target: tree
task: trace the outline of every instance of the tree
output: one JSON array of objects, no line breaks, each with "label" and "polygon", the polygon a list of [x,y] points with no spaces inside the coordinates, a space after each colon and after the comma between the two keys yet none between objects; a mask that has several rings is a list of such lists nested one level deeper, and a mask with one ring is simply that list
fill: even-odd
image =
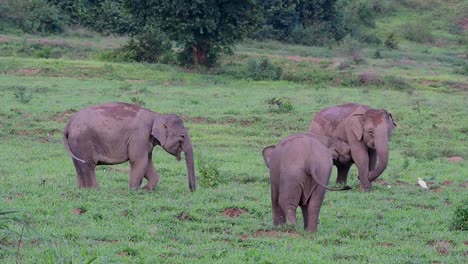
[{"label": "tree", "polygon": [[124,0],[129,11],[133,16],[136,24],[140,30],[156,27],[166,33],[170,39],[174,41],[183,48],[183,53],[190,54],[191,61],[195,64],[208,65],[214,62],[217,56],[220,52],[231,51],[233,45],[247,36],[254,30],[257,20],[256,6],[254,0],[196,0],[192,1],[178,0],[167,1],[163,0]]}]

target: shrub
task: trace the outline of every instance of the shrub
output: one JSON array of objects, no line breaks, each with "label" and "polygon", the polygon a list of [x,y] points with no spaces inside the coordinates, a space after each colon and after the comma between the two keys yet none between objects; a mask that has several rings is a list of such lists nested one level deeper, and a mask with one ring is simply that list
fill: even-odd
[{"label": "shrub", "polygon": [[456,207],[452,221],[450,228],[452,230],[461,230],[463,231],[468,230],[468,200],[464,200],[460,205]]},{"label": "shrub", "polygon": [[380,85],[384,84],[384,81],[382,77],[376,72],[371,70],[362,73],[358,75],[358,77],[360,84],[365,85]]},{"label": "shrub", "polygon": [[289,100],[286,98],[278,98],[272,97],[274,98],[267,99],[266,102],[268,104],[268,108],[270,112],[281,113],[287,113],[293,111],[293,107]]},{"label": "shrub", "polygon": [[420,22],[410,22],[402,26],[402,30],[401,35],[408,40],[420,43],[432,43],[434,39],[434,38],[429,27],[428,28],[428,23]]},{"label": "shrub", "polygon": [[219,166],[217,162],[212,160],[208,160],[202,156],[200,156],[197,160],[197,165],[199,173],[199,177],[201,186],[210,188],[211,187],[215,187],[221,183],[220,175],[219,170]]},{"label": "shrub", "polygon": [[14,89],[14,94],[18,101],[23,104],[26,104],[30,102],[32,98],[32,94],[27,92],[27,88],[23,86],[15,86]]},{"label": "shrub", "polygon": [[392,32],[388,34],[384,42],[385,47],[389,48],[390,49],[397,49],[398,47],[398,40],[395,33],[393,32]]},{"label": "shrub", "polygon": [[127,44],[121,49],[124,55],[123,57],[139,62],[147,62],[151,63],[155,62],[159,62],[160,57],[164,54],[171,52],[172,45],[169,39],[165,34],[158,30],[151,30],[137,35],[131,38]]},{"label": "shrub", "polygon": [[265,58],[260,62],[257,60],[252,58],[247,61],[246,76],[255,80],[277,80],[282,79],[283,71],[281,67],[274,64],[267,58]]},{"label": "shrub", "polygon": [[44,0],[19,1],[11,0],[6,0],[1,3],[0,14],[2,19],[14,24],[22,29],[26,32],[33,33],[59,33],[63,32],[67,18],[62,14],[58,8]]},{"label": "shrub", "polygon": [[296,25],[291,32],[287,38],[286,41],[291,43],[311,46],[315,45],[319,46],[323,46],[333,41],[334,41],[333,35],[331,31],[330,25],[325,23],[317,23],[310,26],[305,27],[301,25]]},{"label": "shrub", "polygon": [[361,45],[357,40],[348,35],[340,41],[340,42],[334,49],[335,54],[342,57],[353,60],[356,63],[360,63],[364,61],[364,56]]}]

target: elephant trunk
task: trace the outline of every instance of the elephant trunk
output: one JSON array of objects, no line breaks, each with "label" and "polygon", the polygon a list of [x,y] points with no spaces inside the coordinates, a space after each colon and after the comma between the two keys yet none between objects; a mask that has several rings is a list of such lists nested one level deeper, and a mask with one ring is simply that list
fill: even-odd
[{"label": "elephant trunk", "polygon": [[389,155],[389,140],[388,135],[386,129],[385,131],[381,133],[381,137],[376,137],[375,142],[375,147],[378,160],[378,162],[377,166],[374,170],[370,172],[369,179],[371,182],[377,179],[383,172],[386,168],[388,163]]},{"label": "elephant trunk", "polygon": [[189,133],[187,130],[187,134],[184,142],[182,148],[185,154],[186,165],[187,167],[188,177],[189,187],[191,191],[195,191],[196,189],[196,180],[194,164],[193,150]]}]

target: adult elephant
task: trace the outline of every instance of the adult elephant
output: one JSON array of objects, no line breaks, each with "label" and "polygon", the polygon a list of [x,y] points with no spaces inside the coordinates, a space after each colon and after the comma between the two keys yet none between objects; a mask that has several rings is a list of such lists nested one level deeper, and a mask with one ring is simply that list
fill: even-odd
[{"label": "adult elephant", "polygon": [[365,191],[371,189],[371,182],[378,178],[383,172],[388,164],[389,152],[389,140],[396,125],[390,113],[382,109],[374,109],[369,106],[351,103],[324,108],[314,116],[310,125],[309,131],[317,134],[338,138],[349,144],[351,151],[352,161],[343,163],[339,161],[334,162],[338,172],[337,183],[346,183],[349,170],[352,164],[355,163],[358,169],[360,184],[361,189]]},{"label": "adult elephant", "polygon": [[185,153],[190,191],[196,191],[196,180],[192,145],[189,133],[178,116],[171,114],[165,115],[156,113],[136,105],[124,103],[107,103],[86,108],[79,111],[69,120],[64,129],[64,144],[71,156],[77,173],[77,183],[79,188],[98,188],[95,172],[95,166],[104,164],[108,165],[117,164],[129,161],[131,166],[129,186],[132,190],[140,188],[143,178],[147,178],[147,184],[144,188],[153,191],[159,181],[159,176],[152,162],[152,152],[154,147],[159,145],[166,151],[180,160],[181,152]]}]

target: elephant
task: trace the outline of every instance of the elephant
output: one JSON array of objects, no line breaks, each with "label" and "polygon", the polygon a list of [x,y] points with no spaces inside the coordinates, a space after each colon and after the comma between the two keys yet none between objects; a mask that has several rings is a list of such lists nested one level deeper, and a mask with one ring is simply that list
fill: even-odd
[{"label": "elephant", "polygon": [[342,184],[346,184],[349,170],[354,162],[358,169],[361,190],[366,191],[371,188],[371,183],[379,177],[387,167],[389,156],[389,141],[394,129],[396,125],[391,114],[383,109],[374,109],[366,105],[352,103],[348,103],[322,109],[313,118],[309,127],[309,131],[316,134],[337,138],[349,144],[351,151],[351,155],[352,159],[348,162],[336,161],[334,163],[337,168],[337,183]]},{"label": "elephant", "polygon": [[63,132],[64,144],[71,157],[77,173],[77,184],[79,188],[99,188],[94,170],[97,165],[113,165],[130,161],[130,171],[129,188],[133,190],[140,188],[144,177],[148,182],[143,188],[150,191],[154,190],[159,181],[159,176],[152,162],[152,152],[154,147],[159,145],[167,152],[180,160],[182,151],[184,152],[188,174],[189,189],[194,192],[196,188],[196,181],[192,143],[188,129],[184,127],[183,121],[176,114],[159,114],[136,105],[125,103],[113,102],[88,107],[79,111],[72,116],[66,125]]},{"label": "elephant", "polygon": [[324,199],[326,190],[346,190],[350,188],[348,186],[338,189],[332,189],[327,187],[331,174],[334,159],[338,160],[343,159],[343,161],[350,159],[350,149],[347,144],[339,140],[328,137],[320,136],[309,133],[301,133],[286,137],[277,144],[264,148],[262,152],[265,164],[269,168],[271,185],[271,195],[273,219],[274,225],[281,225],[287,222],[297,225],[296,212],[297,207],[300,206],[303,214],[304,222],[304,228],[312,233],[316,232],[320,208]]}]

